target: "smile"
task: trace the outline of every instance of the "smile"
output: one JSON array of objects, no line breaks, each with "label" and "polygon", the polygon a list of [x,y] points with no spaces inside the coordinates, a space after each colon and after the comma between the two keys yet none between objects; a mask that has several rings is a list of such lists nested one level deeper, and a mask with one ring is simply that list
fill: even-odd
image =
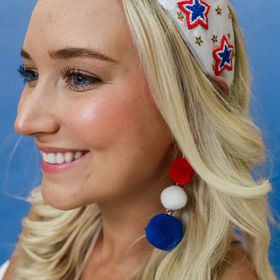
[{"label": "smile", "polygon": [[46,154],[48,153],[43,153],[42,152],[43,158],[41,162],[41,167],[44,172],[51,174],[55,174],[64,172],[79,165],[79,163],[85,159],[90,155],[89,151],[86,151],[82,152],[78,152],[74,153],[70,152],[64,153],[52,153]]}]

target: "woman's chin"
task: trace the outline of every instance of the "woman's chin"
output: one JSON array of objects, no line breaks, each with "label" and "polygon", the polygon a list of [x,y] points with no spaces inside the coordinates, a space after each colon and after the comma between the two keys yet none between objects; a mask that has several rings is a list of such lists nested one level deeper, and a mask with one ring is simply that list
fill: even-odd
[{"label": "woman's chin", "polygon": [[44,179],[42,182],[42,187],[41,191],[42,193],[42,197],[45,203],[54,208],[60,210],[70,210],[84,206],[85,204],[82,198],[78,195],[81,192],[77,192],[70,189],[72,188],[64,188],[66,187],[49,182],[44,182]]}]

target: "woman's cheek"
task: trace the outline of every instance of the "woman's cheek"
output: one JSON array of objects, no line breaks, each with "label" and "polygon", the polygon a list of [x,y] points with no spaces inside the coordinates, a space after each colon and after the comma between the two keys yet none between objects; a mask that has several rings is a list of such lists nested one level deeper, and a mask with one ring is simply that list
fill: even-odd
[{"label": "woman's cheek", "polygon": [[73,135],[77,135],[85,146],[87,145],[92,146],[93,149],[104,148],[109,145],[118,141],[118,138],[122,137],[124,133],[126,138],[132,130],[137,129],[137,108],[134,104],[120,103],[116,102],[112,99],[106,103],[88,102],[78,109],[69,113],[69,118],[68,122]]}]

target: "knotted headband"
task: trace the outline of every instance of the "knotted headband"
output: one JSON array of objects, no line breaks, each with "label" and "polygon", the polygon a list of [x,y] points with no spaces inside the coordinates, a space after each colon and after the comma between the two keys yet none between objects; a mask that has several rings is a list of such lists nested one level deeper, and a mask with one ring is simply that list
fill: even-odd
[{"label": "knotted headband", "polygon": [[211,75],[216,76],[220,76],[227,84],[229,88],[233,82],[234,74],[234,54],[235,50],[234,43],[234,35],[232,21],[232,16],[228,7],[228,0],[209,0],[205,1],[201,0],[188,0],[184,1],[168,0],[158,0],[158,1],[177,26],[181,34],[188,46],[191,52],[204,70]]}]

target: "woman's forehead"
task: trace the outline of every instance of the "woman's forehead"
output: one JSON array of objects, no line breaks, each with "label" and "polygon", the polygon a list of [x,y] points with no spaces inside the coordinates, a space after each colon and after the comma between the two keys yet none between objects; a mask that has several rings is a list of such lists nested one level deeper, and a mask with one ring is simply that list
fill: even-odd
[{"label": "woman's forehead", "polygon": [[35,7],[34,12],[40,13],[40,17],[45,17],[51,20],[56,18],[54,17],[63,18],[79,19],[79,20],[91,18],[91,20],[107,20],[114,19],[119,17],[122,18],[124,14],[122,5],[120,0],[112,0],[108,1],[100,0],[85,0],[81,1],[73,0],[39,0]]},{"label": "woman's forehead", "polygon": [[100,0],[85,0],[81,1],[73,0],[39,0],[33,12],[29,27],[26,36],[24,45],[28,50],[28,45],[37,45],[51,46],[52,49],[58,49],[64,46],[72,46],[101,49],[106,53],[114,57],[119,56],[119,52],[123,53],[126,48],[131,49],[132,40],[122,6],[118,0],[112,0],[108,1]]}]

